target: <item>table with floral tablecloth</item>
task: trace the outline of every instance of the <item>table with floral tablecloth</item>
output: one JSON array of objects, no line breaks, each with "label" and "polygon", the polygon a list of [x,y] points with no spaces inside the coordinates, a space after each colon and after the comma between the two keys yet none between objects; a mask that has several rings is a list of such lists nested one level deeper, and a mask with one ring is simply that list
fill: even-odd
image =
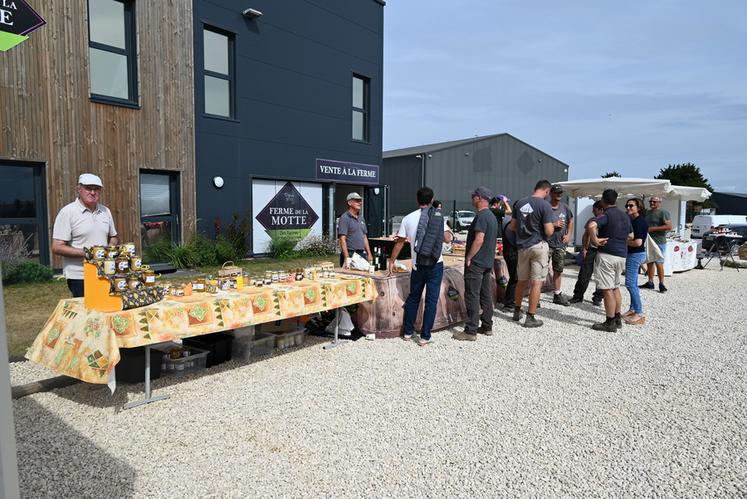
[{"label": "table with floral tablecloth", "polygon": [[370,277],[338,275],[336,278],[278,284],[260,287],[249,287],[215,293],[196,293],[183,297],[169,297],[153,305],[116,312],[105,313],[84,308],[83,298],[62,299],[26,354],[26,358],[62,374],[91,383],[106,384],[109,374],[120,359],[119,348],[131,348],[301,316],[373,300],[376,292]]}]

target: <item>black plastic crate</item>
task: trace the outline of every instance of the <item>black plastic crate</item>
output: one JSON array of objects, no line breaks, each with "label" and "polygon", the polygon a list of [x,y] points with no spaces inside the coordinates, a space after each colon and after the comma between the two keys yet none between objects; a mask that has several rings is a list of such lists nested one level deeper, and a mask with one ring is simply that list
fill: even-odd
[{"label": "black plastic crate", "polygon": [[[123,383],[127,384],[142,383],[145,381],[145,347],[138,347],[134,348],[120,348],[121,361],[115,367],[115,377],[117,383]],[[150,368],[150,376],[151,380],[158,379],[161,375],[161,368],[163,352],[150,348],[151,363]]]},{"label": "black plastic crate", "polygon": [[231,353],[233,337],[224,333],[215,333],[182,339],[182,343],[187,346],[191,346],[208,351],[207,362],[206,367],[211,367],[224,362],[231,360]]}]

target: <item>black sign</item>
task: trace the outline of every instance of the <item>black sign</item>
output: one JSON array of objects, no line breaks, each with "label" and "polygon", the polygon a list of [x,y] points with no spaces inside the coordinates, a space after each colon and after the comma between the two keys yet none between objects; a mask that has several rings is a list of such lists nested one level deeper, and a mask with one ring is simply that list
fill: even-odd
[{"label": "black sign", "polygon": [[316,179],[325,180],[353,184],[380,185],[379,169],[378,165],[363,164],[322,159],[316,159]]},{"label": "black sign", "polygon": [[25,0],[0,0],[0,31],[11,33],[17,35],[27,35],[45,24],[44,20],[27,4]]},{"label": "black sign", "polygon": [[297,229],[310,229],[319,218],[311,207],[291,182],[287,182],[270,201],[259,213],[256,218],[268,231]]}]

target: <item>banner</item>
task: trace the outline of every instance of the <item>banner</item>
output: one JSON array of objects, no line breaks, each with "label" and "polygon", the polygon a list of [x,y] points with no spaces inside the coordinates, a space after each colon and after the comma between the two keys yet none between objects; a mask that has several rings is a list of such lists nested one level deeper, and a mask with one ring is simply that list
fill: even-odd
[{"label": "banner", "polygon": [[322,186],[318,184],[295,182],[256,180],[252,183],[253,227],[253,254],[270,253],[273,244],[288,249],[298,249],[303,245],[303,241],[310,237],[321,237],[322,231],[320,216],[322,209]]},{"label": "banner", "polygon": [[351,184],[380,185],[379,165],[364,164],[322,159],[316,159],[316,179]]},{"label": "banner", "polygon": [[0,0],[0,51],[6,51],[27,39],[29,34],[44,25],[45,21],[37,14],[25,0]]}]

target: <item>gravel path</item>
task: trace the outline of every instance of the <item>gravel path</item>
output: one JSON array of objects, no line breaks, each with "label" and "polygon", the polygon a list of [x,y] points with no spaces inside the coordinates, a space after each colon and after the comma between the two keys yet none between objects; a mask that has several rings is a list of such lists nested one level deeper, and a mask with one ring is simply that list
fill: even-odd
[{"label": "gravel path", "polygon": [[11,386],[17,386],[54,377],[59,375],[53,371],[42,366],[29,361],[19,361],[10,364],[10,376]]},{"label": "gravel path", "polygon": [[[496,314],[497,335],[466,344],[453,341],[447,331],[435,333],[436,343],[423,348],[400,340],[359,341],[328,351],[313,345],[249,364],[230,363],[193,378],[156,380],[156,393],[170,393],[171,399],[128,411],[117,409],[128,398],[137,398],[139,386],[126,387],[111,397],[106,387],[74,386],[14,401],[22,492],[27,497],[250,497],[639,496],[744,497],[747,493],[747,272],[711,269],[680,274],[668,279],[669,294],[643,293],[649,321],[644,327],[625,326],[621,333],[592,332],[589,325],[602,317],[601,309],[588,304],[566,308],[553,304],[545,294],[539,316],[546,322],[543,328],[527,331],[508,320],[507,314]],[[569,291],[576,280],[573,268],[563,284]]]}]

